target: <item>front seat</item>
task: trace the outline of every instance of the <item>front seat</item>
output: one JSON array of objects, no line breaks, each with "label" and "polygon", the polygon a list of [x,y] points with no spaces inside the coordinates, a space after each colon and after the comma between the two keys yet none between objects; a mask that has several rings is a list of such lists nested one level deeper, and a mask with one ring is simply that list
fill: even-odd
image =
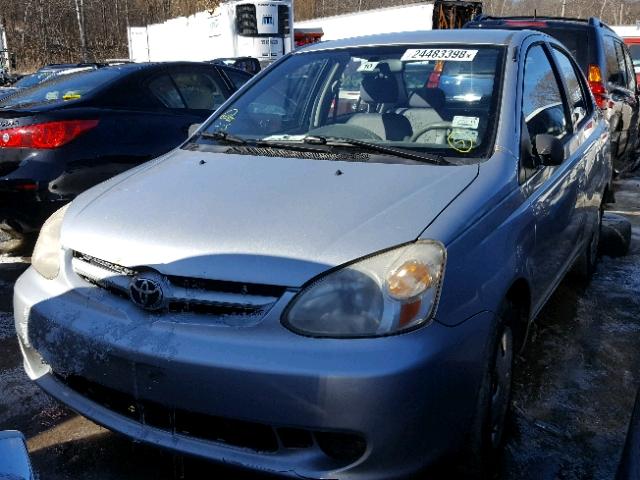
[{"label": "front seat", "polygon": [[[396,78],[390,70],[389,65],[381,62],[375,70],[369,73],[365,73],[360,87],[360,99],[367,104],[374,110],[379,104],[397,104],[400,96],[399,86]],[[347,121],[348,125],[356,126],[369,130],[385,140],[400,141],[410,138],[412,134],[411,124],[408,119],[397,113],[376,113],[359,113],[354,115]]]}]

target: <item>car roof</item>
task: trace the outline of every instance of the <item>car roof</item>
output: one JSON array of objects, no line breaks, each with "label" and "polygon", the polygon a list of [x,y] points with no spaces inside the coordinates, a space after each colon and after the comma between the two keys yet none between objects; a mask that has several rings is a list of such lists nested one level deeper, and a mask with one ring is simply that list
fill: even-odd
[{"label": "car roof", "polygon": [[396,45],[409,44],[413,45],[422,44],[445,43],[483,45],[508,45],[521,43],[524,38],[534,34],[541,35],[540,32],[517,30],[492,30],[458,29],[456,30],[439,30],[404,32],[380,34],[314,43],[300,49],[295,52],[305,52],[354,47]]},{"label": "car roof", "polygon": [[40,70],[68,69],[72,68],[85,67],[96,67],[100,64],[96,63],[55,63],[49,64],[43,66]]},{"label": "car roof", "polygon": [[[107,65],[100,70],[106,69],[111,70],[119,70],[125,73],[132,71],[151,69],[161,69],[166,67],[179,66],[203,66],[212,67],[211,63],[207,62],[174,61],[168,62],[151,62],[129,63],[125,63],[113,65]],[[220,65],[216,65],[217,67],[221,67]],[[227,67],[223,65],[222,67]]]}]

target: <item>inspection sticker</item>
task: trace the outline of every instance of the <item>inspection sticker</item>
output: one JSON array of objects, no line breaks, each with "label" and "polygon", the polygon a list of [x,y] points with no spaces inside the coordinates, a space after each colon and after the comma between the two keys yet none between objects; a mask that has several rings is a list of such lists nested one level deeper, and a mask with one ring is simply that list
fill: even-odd
[{"label": "inspection sticker", "polygon": [[373,71],[377,67],[379,62],[368,62],[368,61],[363,63],[358,67],[357,72],[369,72]]},{"label": "inspection sticker", "polygon": [[442,60],[451,61],[470,62],[474,60],[479,50],[455,49],[407,49],[401,58],[402,61],[427,60]]},{"label": "inspection sticker", "polygon": [[474,130],[462,129],[453,129],[450,134],[451,140],[458,141],[463,141],[475,143],[477,142],[479,136],[478,132]]},{"label": "inspection sticker", "polygon": [[479,125],[479,117],[458,116],[454,116],[452,122],[452,126],[454,127],[470,129],[477,129]]}]

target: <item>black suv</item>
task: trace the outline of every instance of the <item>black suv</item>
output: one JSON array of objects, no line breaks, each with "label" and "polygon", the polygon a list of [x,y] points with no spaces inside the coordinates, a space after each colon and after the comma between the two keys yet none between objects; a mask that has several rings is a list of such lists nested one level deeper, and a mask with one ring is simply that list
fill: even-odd
[{"label": "black suv", "polygon": [[465,25],[465,28],[508,29],[529,29],[541,31],[558,39],[571,51],[584,73],[597,104],[609,120],[611,132],[612,157],[617,172],[630,171],[638,166],[638,128],[640,103],[633,63],[628,50],[623,41],[610,27],[597,18],[583,19],[574,19],[550,17],[494,17],[482,15]]}]

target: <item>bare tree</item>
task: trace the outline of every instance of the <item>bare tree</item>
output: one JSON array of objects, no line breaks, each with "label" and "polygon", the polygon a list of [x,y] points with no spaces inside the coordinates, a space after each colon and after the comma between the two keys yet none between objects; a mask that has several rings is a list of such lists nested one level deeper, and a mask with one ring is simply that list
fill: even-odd
[{"label": "bare tree", "polygon": [[74,0],[75,5],[75,9],[81,45],[82,58],[85,63],[87,60],[87,55],[86,40],[84,22],[84,0]]}]

